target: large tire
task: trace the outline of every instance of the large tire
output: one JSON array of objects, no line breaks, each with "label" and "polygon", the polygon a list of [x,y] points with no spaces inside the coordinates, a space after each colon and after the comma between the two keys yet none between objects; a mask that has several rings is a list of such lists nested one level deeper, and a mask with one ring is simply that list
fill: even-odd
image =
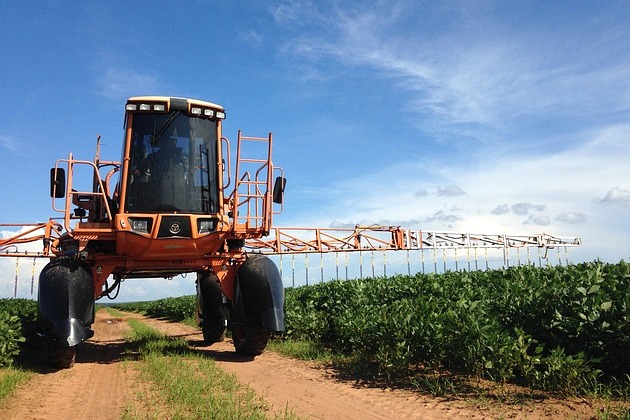
[{"label": "large tire", "polygon": [[[39,277],[38,296],[38,333],[56,346],[65,348],[76,346],[91,336],[92,332],[89,327],[94,323],[94,287],[91,268],[85,261],[69,258],[57,258],[50,261],[42,270]],[[53,353],[58,353],[58,349],[53,347]]]},{"label": "large tire", "polygon": [[203,272],[198,272],[197,277],[196,286],[197,292],[196,310],[197,322],[202,330],[204,343],[208,345],[224,340],[227,327],[227,321],[221,309],[223,302],[223,296],[219,281],[216,275],[210,274]]},{"label": "large tire", "polygon": [[271,259],[263,255],[255,254],[247,256],[246,261],[238,268],[232,322],[244,322],[249,326],[275,332],[283,331],[285,326],[284,301],[284,287],[278,269]]},{"label": "large tire", "polygon": [[221,342],[225,340],[226,331],[227,329],[225,319],[219,319],[211,321],[207,319],[203,321],[202,330],[204,342],[209,345],[217,342]]},{"label": "large tire", "polygon": [[77,346],[63,346],[53,341],[54,342],[48,343],[47,350],[47,363],[50,367],[62,369],[65,369],[73,367],[76,359],[76,352]]},{"label": "large tire", "polygon": [[260,355],[266,347],[271,333],[265,330],[248,327],[240,323],[236,323],[232,325],[232,337],[236,352],[243,355],[254,356]]}]

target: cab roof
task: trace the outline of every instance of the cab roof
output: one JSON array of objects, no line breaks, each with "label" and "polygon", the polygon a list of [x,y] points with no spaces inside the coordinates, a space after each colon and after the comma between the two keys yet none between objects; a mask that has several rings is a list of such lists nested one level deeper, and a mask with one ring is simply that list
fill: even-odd
[{"label": "cab roof", "polygon": [[127,102],[141,102],[145,101],[150,102],[167,102],[170,104],[173,99],[177,101],[187,101],[189,104],[194,105],[216,109],[224,112],[224,108],[220,105],[213,103],[205,101],[195,99],[178,97],[158,96],[137,96],[135,97],[130,97]]}]

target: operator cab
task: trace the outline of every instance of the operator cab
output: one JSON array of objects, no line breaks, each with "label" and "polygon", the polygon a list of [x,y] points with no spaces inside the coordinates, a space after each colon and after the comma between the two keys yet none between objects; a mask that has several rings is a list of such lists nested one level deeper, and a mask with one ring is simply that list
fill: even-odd
[{"label": "operator cab", "polygon": [[[122,163],[118,212],[115,216],[116,253],[139,258],[162,258],[166,255],[183,258],[195,258],[207,252],[213,252],[221,246],[223,240],[216,236],[219,221],[228,218],[223,215],[221,129],[221,125],[226,113],[221,106],[207,102],[188,99],[151,96],[130,98],[126,103],[125,139]],[[154,241],[153,239],[169,239],[166,241]]]},{"label": "operator cab", "polygon": [[129,98],[127,105],[126,133],[129,147],[123,177],[127,181],[121,211],[128,213],[183,213],[212,214],[219,211],[219,178],[217,160],[218,144],[221,120],[226,116],[223,108],[212,103],[175,98],[147,97]]}]

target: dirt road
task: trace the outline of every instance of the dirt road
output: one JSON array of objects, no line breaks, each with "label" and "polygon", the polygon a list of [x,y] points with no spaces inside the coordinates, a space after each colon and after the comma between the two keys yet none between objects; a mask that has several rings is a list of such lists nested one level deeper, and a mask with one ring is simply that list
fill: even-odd
[{"label": "dirt road", "polygon": [[82,345],[77,354],[76,364],[72,369],[62,370],[41,370],[31,381],[24,385],[6,403],[0,411],[0,418],[5,419],[119,419],[124,405],[133,391],[133,384],[137,376],[132,364],[120,360],[125,344],[122,333],[129,327],[125,321],[108,316],[105,311],[100,311],[94,326],[95,337]]},{"label": "dirt road", "polygon": [[[340,380],[331,371],[313,364],[286,358],[268,351],[252,361],[235,355],[232,344],[228,341],[207,347],[201,344],[201,334],[192,327],[143,317],[144,322],[168,335],[181,337],[189,341],[193,348],[216,360],[221,368],[236,375],[240,382],[249,386],[258,394],[266,399],[273,412],[283,412],[287,408],[302,418],[312,419],[389,419],[524,418],[546,418],[550,417],[590,418],[596,410],[587,402],[550,401],[519,407],[490,406],[481,408],[464,401],[448,401],[407,391],[370,388],[351,381]],[[79,349],[75,366],[71,370],[43,371],[37,374],[0,408],[0,419],[119,419],[126,410],[136,413],[146,411],[146,417],[151,417],[151,408],[147,398],[140,402],[137,396],[151,394],[150,384],[142,383],[136,370],[136,362],[120,359],[125,347],[123,335],[128,326],[124,319],[111,316],[101,310],[94,325],[95,336]]]}]

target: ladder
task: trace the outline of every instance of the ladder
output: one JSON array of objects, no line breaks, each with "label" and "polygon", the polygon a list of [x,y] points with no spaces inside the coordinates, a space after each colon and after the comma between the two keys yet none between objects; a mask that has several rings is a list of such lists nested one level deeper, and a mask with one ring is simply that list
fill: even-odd
[{"label": "ladder", "polygon": [[257,238],[267,235],[271,227],[272,212],[271,185],[273,166],[271,161],[272,145],[272,136],[271,132],[267,137],[254,137],[244,136],[239,129],[238,137],[235,178],[236,178],[235,188],[231,198],[231,208],[233,220],[233,233],[237,236],[245,238]]}]

